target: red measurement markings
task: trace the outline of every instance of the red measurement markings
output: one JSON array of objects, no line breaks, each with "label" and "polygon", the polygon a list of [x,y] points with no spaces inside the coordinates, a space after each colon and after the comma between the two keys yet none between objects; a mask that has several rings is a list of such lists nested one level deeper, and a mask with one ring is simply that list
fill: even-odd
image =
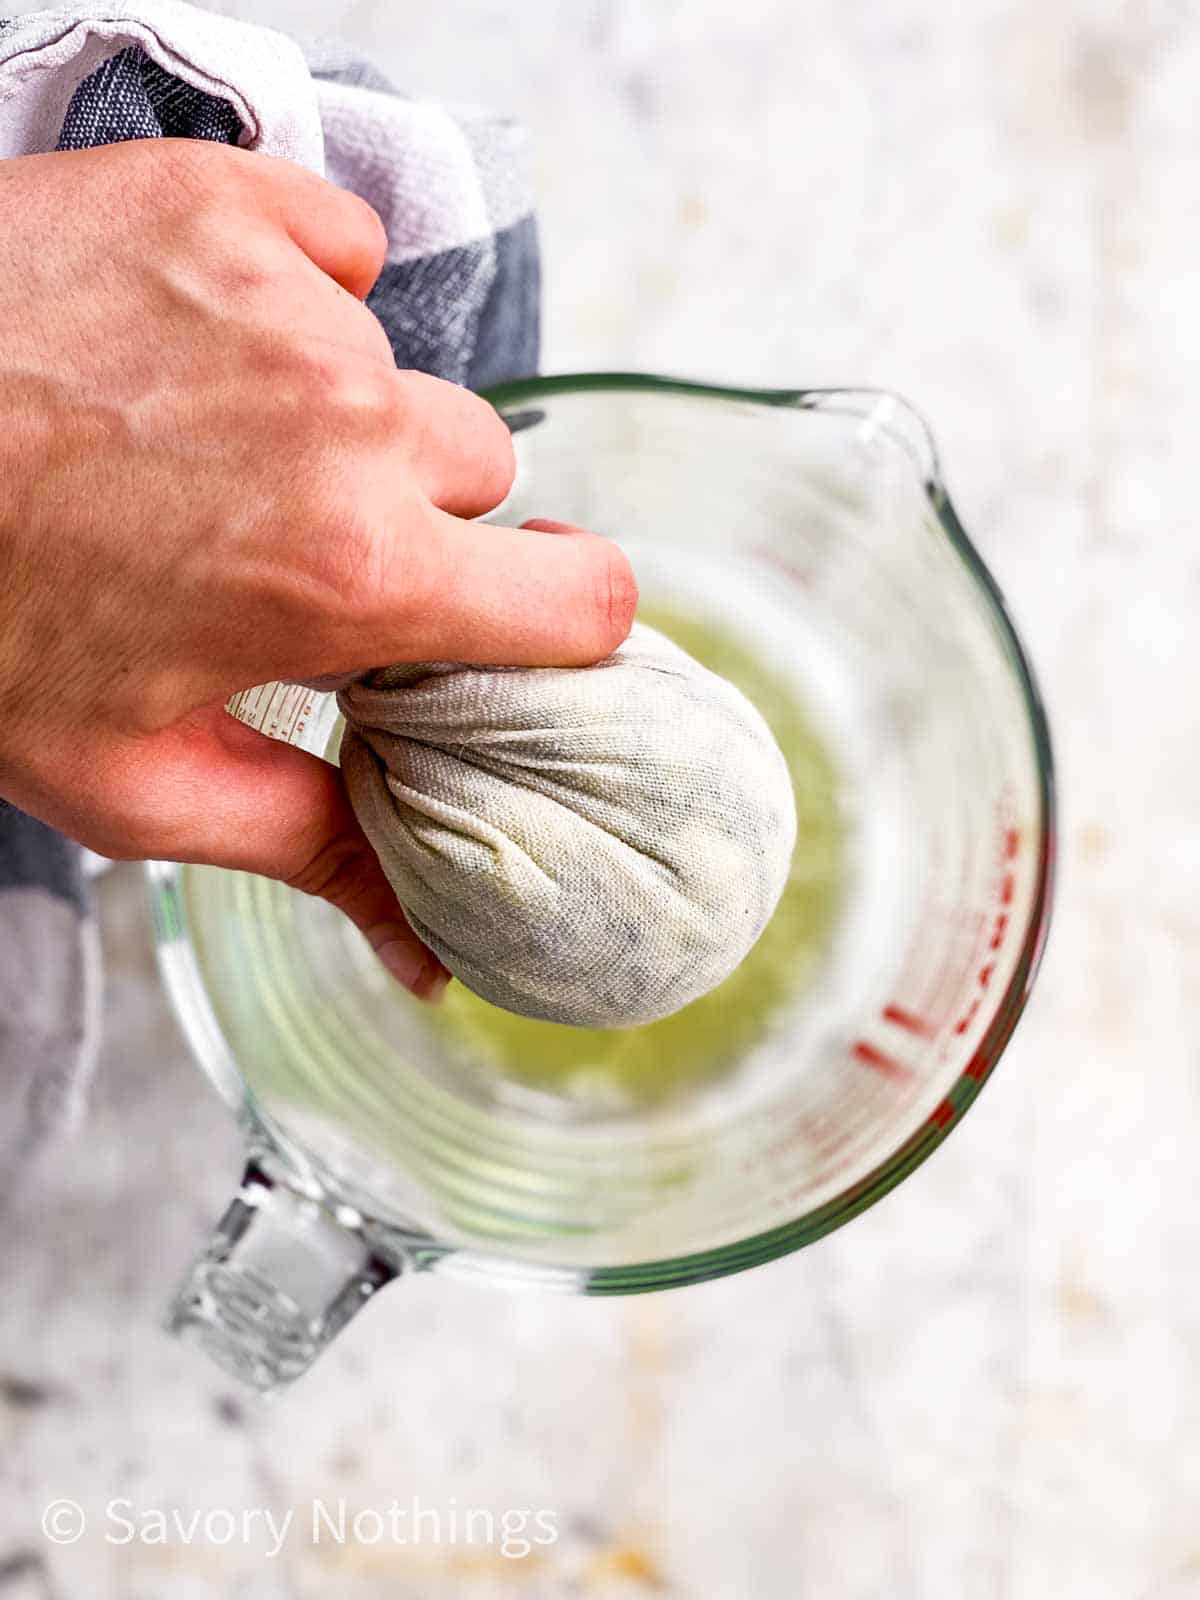
[{"label": "red measurement markings", "polygon": [[936,1029],[931,1023],[897,1005],[890,1003],[883,1008],[882,1015],[884,1020],[921,1037],[929,1038],[935,1035]]},{"label": "red measurement markings", "polygon": [[965,1033],[974,1019],[981,1005],[981,998],[977,996],[971,1003],[967,1010],[955,1026],[954,1032],[957,1036]]},{"label": "red measurement markings", "polygon": [[[954,1033],[960,1036],[966,1033],[975,1019],[983,1002],[983,993],[989,986],[996,969],[996,960],[985,961],[978,971],[977,980],[978,990],[954,1027]],[[1001,863],[1013,861],[1019,853],[1021,841],[1020,830],[1014,826],[1004,826],[1000,836]],[[1010,920],[1009,911],[1002,909],[992,919],[991,933],[987,948],[990,954],[1001,950]],[[1015,872],[1010,868],[1005,868],[999,883],[998,898],[1001,908],[1010,907],[1015,897]],[[982,1076],[975,1069],[978,1061],[976,1057],[966,1070],[966,1076]]]},{"label": "red measurement markings", "polygon": [[742,1170],[752,1173],[759,1173],[763,1158],[773,1161],[792,1156],[797,1149],[806,1149],[826,1163],[850,1140],[847,1131],[831,1118],[801,1114],[791,1119],[779,1136],[773,1139],[762,1153],[747,1157],[742,1164]]},{"label": "red measurement markings", "polygon": [[982,1081],[986,1077],[990,1064],[981,1049],[974,1055],[964,1071],[964,1076],[978,1081]]},{"label": "red measurement markings", "polygon": [[855,1059],[879,1072],[883,1076],[895,1082],[909,1082],[914,1075],[909,1068],[865,1040],[859,1040],[852,1045],[851,1054]]},{"label": "red measurement markings", "polygon": [[961,910],[949,911],[942,909],[939,918],[949,923],[953,934],[953,946],[944,959],[931,969],[917,1004],[913,1006],[914,1013],[930,1020],[935,1036],[953,1025],[965,986],[971,979],[978,954],[986,945],[989,929],[988,915],[981,910]]}]

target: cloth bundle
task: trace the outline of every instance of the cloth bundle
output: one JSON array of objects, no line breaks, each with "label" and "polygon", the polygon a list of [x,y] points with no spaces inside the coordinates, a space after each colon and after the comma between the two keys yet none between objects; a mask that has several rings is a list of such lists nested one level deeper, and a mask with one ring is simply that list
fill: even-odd
[{"label": "cloth bundle", "polygon": [[367,674],[338,692],[346,723],[339,758],[354,809],[416,931],[468,988],[507,1010],[545,1020],[596,1027],[627,1026],[667,1016],[717,985],[738,965],[765,927],[787,881],[796,829],[794,798],[786,763],[761,715],[740,692],[650,627],[636,623],[629,640],[602,664],[583,668],[482,668],[446,664],[386,667]]},{"label": "cloth bundle", "polygon": [[[0,20],[0,158],[86,148],[133,138],[188,137],[232,143],[303,164],[370,201],[383,218],[389,241],[386,263],[367,301],[389,336],[397,363],[477,388],[536,371],[538,344],[538,259],[524,129],[503,116],[403,97],[378,70],[333,38],[295,41],[276,31],[201,10],[178,0],[85,0],[81,3]],[[57,832],[0,800],[0,1193],[23,1180],[37,1154],[79,1112],[98,1043],[101,971],[87,868],[103,863]]]}]

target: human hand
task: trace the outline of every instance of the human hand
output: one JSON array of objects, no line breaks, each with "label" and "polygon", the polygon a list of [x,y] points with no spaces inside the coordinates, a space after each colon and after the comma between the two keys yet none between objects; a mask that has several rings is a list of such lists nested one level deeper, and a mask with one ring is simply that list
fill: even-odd
[{"label": "human hand", "polygon": [[168,138],[0,161],[0,795],[104,855],[120,859],[165,858],[253,871],[327,899],[351,918],[402,983],[429,999],[443,989],[447,974],[414,935],[355,818],[336,767],[242,725],[223,709],[230,695],[253,684],[345,674],[392,662],[443,659],[518,665],[586,664],[606,656],[627,637],[637,596],[632,573],[616,545],[578,529],[515,530],[469,523],[508,493],[514,468],[508,431],[487,403],[449,383],[396,369],[385,331],[362,303],[382,265],[386,238],[368,204],[294,164],[216,143]]}]

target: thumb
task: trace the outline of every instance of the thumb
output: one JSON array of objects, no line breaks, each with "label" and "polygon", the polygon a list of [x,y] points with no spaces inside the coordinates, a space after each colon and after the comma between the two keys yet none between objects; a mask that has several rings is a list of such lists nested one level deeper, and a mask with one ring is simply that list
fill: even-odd
[{"label": "thumb", "polygon": [[393,977],[422,1000],[438,1001],[451,976],[413,931],[355,815],[338,769],[322,759],[259,733],[217,706],[196,713],[157,736],[153,759],[160,788],[159,809],[171,813],[164,820],[173,858],[259,874],[330,902],[355,924]]},{"label": "thumb", "polygon": [[370,609],[356,608],[346,619],[344,652],[347,664],[454,661],[513,666],[587,666],[608,657],[630,634],[638,598],[637,581],[627,556],[614,541],[566,523],[533,523],[517,528],[467,521],[430,506],[421,513],[424,526],[415,528],[411,508],[404,509],[404,521],[379,533],[383,582],[374,587]]}]

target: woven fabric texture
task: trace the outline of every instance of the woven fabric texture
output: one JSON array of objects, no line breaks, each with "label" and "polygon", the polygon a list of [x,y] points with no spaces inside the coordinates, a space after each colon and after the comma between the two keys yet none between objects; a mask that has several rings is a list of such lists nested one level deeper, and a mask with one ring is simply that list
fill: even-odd
[{"label": "woven fabric texture", "polygon": [[371,673],[338,692],[347,727],[339,756],[355,811],[416,929],[456,976],[482,997],[521,1015],[594,1027],[630,1026],[666,1016],[715,987],[738,965],[765,927],[786,883],[797,825],[786,763],[762,717],[743,695],[652,628],[636,623],[629,640],[605,662],[586,668],[482,668],[445,665],[388,667]]}]

